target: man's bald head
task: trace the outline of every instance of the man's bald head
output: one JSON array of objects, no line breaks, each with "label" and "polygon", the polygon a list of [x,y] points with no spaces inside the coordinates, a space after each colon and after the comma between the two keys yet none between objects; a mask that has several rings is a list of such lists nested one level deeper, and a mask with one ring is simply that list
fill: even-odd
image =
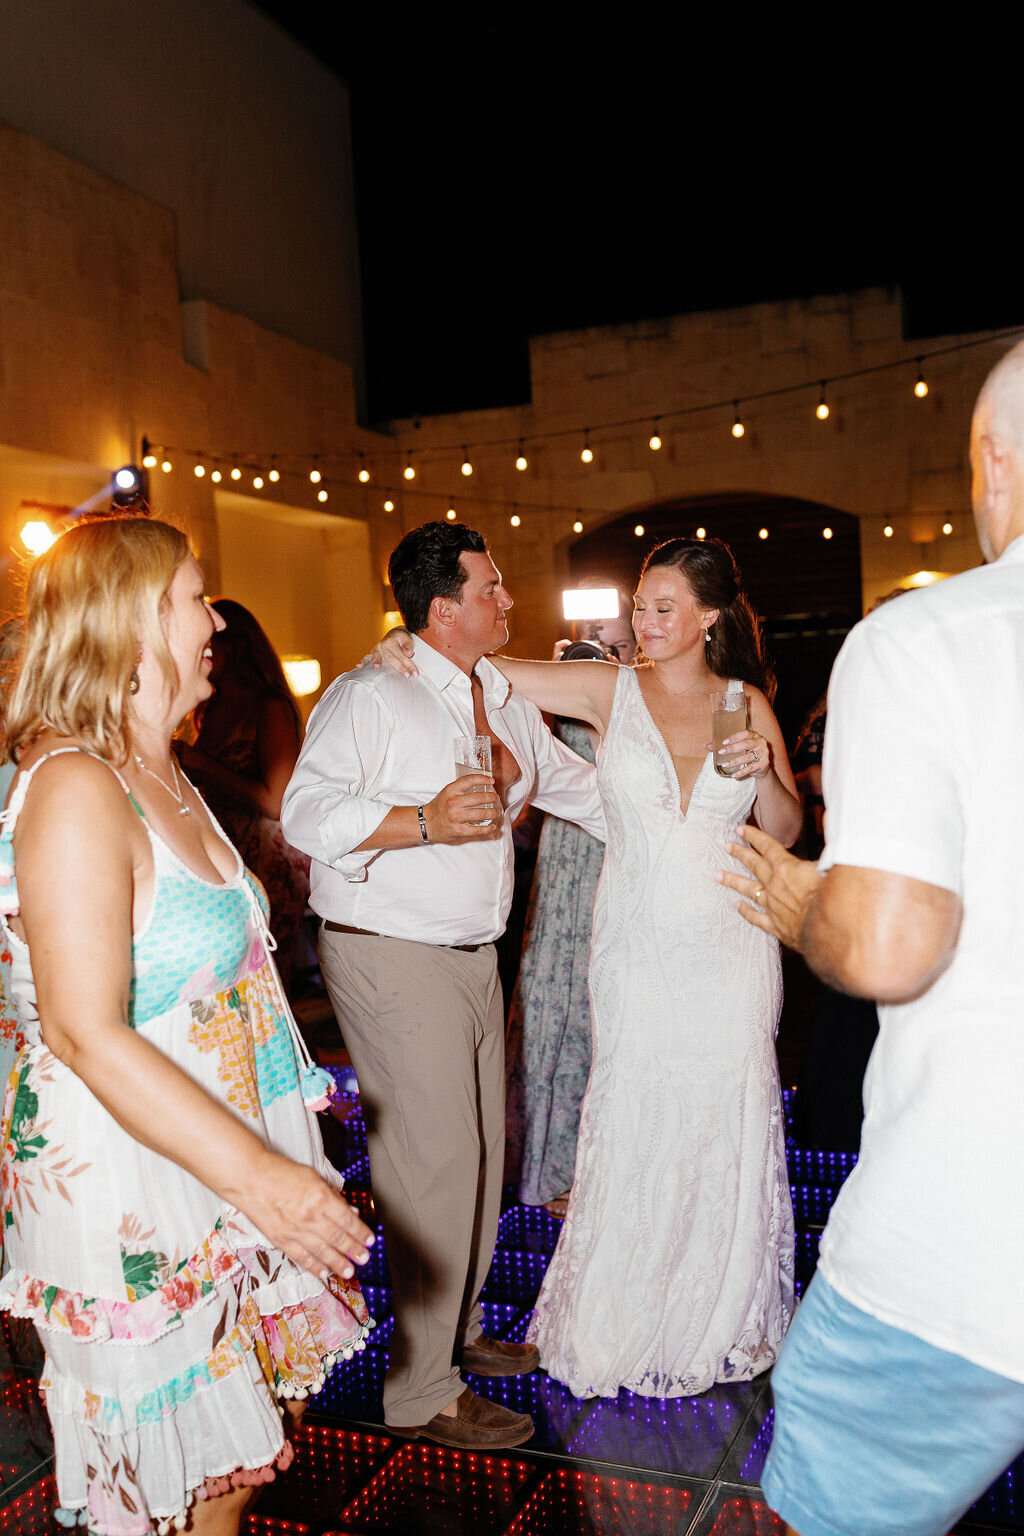
[{"label": "man's bald head", "polygon": [[971,429],[972,502],[979,541],[987,562],[996,559],[1016,537],[1024,536],[1024,343],[1019,343],[998,362],[987,377],[976,402]]}]

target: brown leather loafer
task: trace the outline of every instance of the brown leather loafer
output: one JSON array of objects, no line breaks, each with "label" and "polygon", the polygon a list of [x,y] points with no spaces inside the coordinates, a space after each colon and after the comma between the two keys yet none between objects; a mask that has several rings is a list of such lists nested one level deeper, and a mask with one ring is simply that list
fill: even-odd
[{"label": "brown leather loafer", "polygon": [[528,1415],[515,1412],[476,1394],[467,1386],[457,1401],[455,1416],[438,1413],[425,1425],[403,1431],[413,1437],[420,1435],[446,1446],[470,1450],[486,1450],[519,1446],[531,1438],[534,1428],[533,1421]]},{"label": "brown leather loafer", "polygon": [[487,1377],[506,1377],[528,1374],[538,1369],[540,1364],[539,1352],[534,1345],[508,1342],[481,1335],[463,1349],[459,1363],[461,1370]]}]

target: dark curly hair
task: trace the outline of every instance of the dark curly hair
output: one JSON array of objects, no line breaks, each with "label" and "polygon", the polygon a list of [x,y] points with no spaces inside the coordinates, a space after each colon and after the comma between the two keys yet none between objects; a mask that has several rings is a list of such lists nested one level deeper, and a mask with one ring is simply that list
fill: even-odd
[{"label": "dark curly hair", "polygon": [[720,615],[711,628],[706,651],[709,668],[720,677],[736,678],[759,688],[771,702],[774,698],[777,685],[773,670],[764,651],[760,621],[741,585],[741,576],[732,552],[723,541],[713,538],[702,539],[675,538],[656,546],[647,557],[641,570],[640,579],[652,568],[667,567],[677,570],[686,582],[698,603],[707,608],[717,608]]},{"label": "dark curly hair", "polygon": [[397,605],[407,628],[414,633],[425,630],[429,622],[430,604],[436,596],[459,602],[467,574],[460,562],[462,552],[487,553],[487,547],[482,535],[466,525],[455,522],[430,522],[422,525],[406,534],[391,554],[388,572]]}]

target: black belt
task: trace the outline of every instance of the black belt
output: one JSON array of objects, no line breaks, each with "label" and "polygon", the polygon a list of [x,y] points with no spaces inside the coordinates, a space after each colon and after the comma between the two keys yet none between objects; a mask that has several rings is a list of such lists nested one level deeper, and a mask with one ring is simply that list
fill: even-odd
[{"label": "black belt", "polygon": [[[375,931],[349,925],[340,924],[331,920],[324,919],[323,925],[328,931],[353,935],[371,936],[381,938],[394,938],[397,936],[381,934]],[[455,950],[474,953],[485,947],[485,944],[440,944],[433,947],[443,947]],[[430,942],[428,941],[410,941],[414,942]]]}]

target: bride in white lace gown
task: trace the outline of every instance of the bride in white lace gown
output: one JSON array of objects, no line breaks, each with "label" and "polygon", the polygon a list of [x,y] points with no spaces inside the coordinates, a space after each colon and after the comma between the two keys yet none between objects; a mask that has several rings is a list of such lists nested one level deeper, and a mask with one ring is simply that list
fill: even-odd
[{"label": "bride in white lace gown", "polygon": [[[607,854],[595,910],[591,974],[594,1050],[567,1219],[527,1336],[539,1346],[543,1367],[578,1396],[615,1396],[621,1387],[658,1397],[696,1394],[718,1382],[746,1380],[772,1366],[792,1315],[793,1232],[774,1037],[782,998],[778,944],[740,918],[735,897],[715,880],[717,870],[732,863],[723,845],[751,813],[782,842],[792,843],[800,827],[800,808],[779,728],[760,683],[768,685],[752,615],[728,549],[715,541],[672,540],[649,556],[637,593],[635,625],[648,663],[635,670],[584,662],[553,665],[495,660],[514,684],[542,707],[592,720],[604,737],[597,764],[608,824]],[[731,676],[746,683],[752,728],[731,739],[735,776],[718,776],[707,746],[710,690],[725,687]]]}]

